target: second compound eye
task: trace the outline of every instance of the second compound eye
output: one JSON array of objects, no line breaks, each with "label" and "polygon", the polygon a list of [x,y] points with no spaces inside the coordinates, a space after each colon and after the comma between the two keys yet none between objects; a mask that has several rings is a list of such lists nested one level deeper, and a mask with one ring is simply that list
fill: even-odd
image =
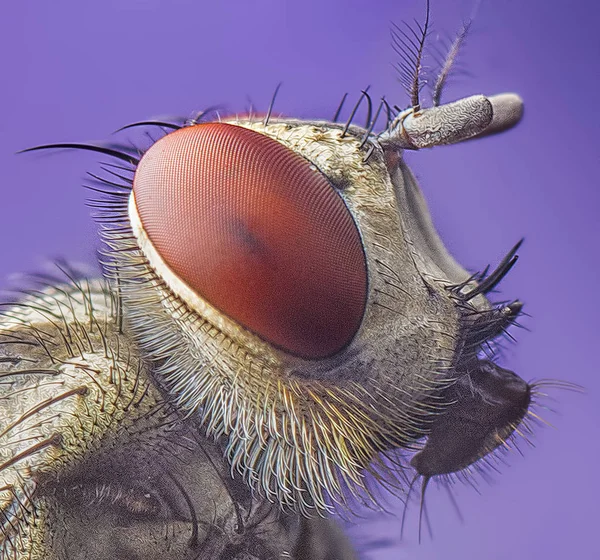
[{"label": "second compound eye", "polygon": [[158,254],[173,273],[198,295],[220,311],[272,344],[294,355],[310,359],[324,358],[338,352],[350,342],[360,326],[366,304],[367,284],[366,259],[358,230],[346,205],[324,175],[303,158],[277,141],[246,128],[223,123],[208,123],[184,128],[162,138],[145,153],[135,173],[132,206],[146,235]]}]

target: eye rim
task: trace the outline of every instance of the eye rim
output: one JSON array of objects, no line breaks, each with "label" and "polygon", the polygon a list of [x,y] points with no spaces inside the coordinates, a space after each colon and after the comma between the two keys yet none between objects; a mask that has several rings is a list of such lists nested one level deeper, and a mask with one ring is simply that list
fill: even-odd
[{"label": "eye rim", "polygon": [[[368,313],[371,283],[369,261],[363,235],[352,207],[342,194],[344,189],[340,188],[310,159],[264,131],[257,131],[252,121],[235,121],[231,122],[225,121],[215,121],[190,124],[167,134],[156,142],[190,128],[218,125],[241,129],[262,136],[279,145],[304,161],[314,173],[318,174],[326,183],[344,211],[355,233],[364,282],[361,287],[360,313],[356,316],[355,327],[351,335],[347,336],[344,342],[331,351],[317,355],[309,355],[292,349],[273,340],[235,318],[227,310],[222,310],[197,292],[171,268],[156,248],[144,226],[139,212],[134,189],[129,194],[127,215],[133,235],[148,268],[160,287],[166,288],[164,293],[165,303],[171,303],[171,311],[179,312],[177,317],[183,320],[183,313],[174,298],[198,315],[201,322],[206,322],[217,328],[231,340],[251,349],[256,353],[271,357],[277,363],[291,359],[310,362],[320,362],[339,359],[358,337]],[[134,170],[135,175],[139,167],[139,163]]]}]

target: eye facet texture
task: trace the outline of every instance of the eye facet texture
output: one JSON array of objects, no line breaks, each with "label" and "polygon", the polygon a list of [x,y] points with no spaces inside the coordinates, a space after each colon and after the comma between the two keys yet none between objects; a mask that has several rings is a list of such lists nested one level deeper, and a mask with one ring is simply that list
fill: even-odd
[{"label": "eye facet texture", "polygon": [[367,279],[365,255],[357,228],[347,207],[326,178],[306,160],[274,139],[245,128],[223,123],[207,123],[184,128],[162,138],[145,153],[136,171],[133,186],[136,208],[145,232],[160,256],[174,273],[200,296],[234,320],[283,350],[308,359],[324,358],[339,351],[350,342],[360,325],[366,303]]}]

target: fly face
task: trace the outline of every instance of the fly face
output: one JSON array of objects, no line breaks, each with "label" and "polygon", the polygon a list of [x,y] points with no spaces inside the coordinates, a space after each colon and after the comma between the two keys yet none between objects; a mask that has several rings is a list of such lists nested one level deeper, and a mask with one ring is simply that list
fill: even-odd
[{"label": "fly face", "polygon": [[[144,155],[136,171],[128,210],[133,236],[107,234],[116,256],[112,268],[119,276],[130,320],[142,348],[159,364],[154,374],[165,380],[180,407],[200,415],[210,434],[227,437],[231,464],[266,495],[289,507],[326,508],[326,491],[339,497],[341,484],[362,485],[363,473],[379,451],[406,445],[421,436],[430,410],[429,398],[447,381],[458,338],[458,314],[444,285],[424,283],[411,252],[383,150],[376,145],[366,165],[360,135],[326,123],[273,122],[266,126],[245,121],[197,125],[162,138]],[[179,153],[191,153],[175,137],[210,135],[214,129],[242,144],[238,151],[246,155],[257,141],[291,159],[290,169],[275,169],[275,180],[268,176],[275,164],[256,149],[256,161],[236,160],[223,167],[212,170],[196,161],[207,154],[193,151],[189,163],[180,162]],[[200,208],[191,212],[191,228],[174,213],[189,199]],[[264,181],[244,178],[246,168],[264,173]],[[204,204],[204,191],[221,188],[214,200]],[[175,227],[192,232],[181,245],[181,233],[169,238]],[[267,187],[265,196],[245,187],[248,183]],[[200,275],[188,273],[188,263],[195,263]],[[174,159],[170,151],[171,138],[179,151]],[[162,179],[176,176],[186,187]],[[122,275],[124,270],[131,271],[133,283]],[[164,185],[166,201],[155,184]]]},{"label": "fly face", "polygon": [[[330,123],[275,119],[232,118],[180,127],[152,145],[131,170],[130,193],[119,189],[104,219],[109,275],[122,296],[128,321],[143,352],[154,364],[153,375],[166,386],[178,408],[199,419],[209,435],[226,440],[226,453],[233,468],[266,497],[297,511],[326,510],[331,500],[344,502],[342,488],[364,492],[367,471],[382,476],[377,453],[413,446],[416,441],[443,428],[462,433],[460,422],[482,424],[478,432],[457,447],[469,449],[467,460],[451,447],[448,438],[434,438],[412,463],[424,477],[462,470],[504,442],[527,412],[531,389],[523,382],[524,395],[508,393],[504,401],[489,405],[489,410],[454,420],[451,403],[468,401],[455,387],[464,384],[488,391],[481,398],[503,391],[510,381],[477,357],[482,345],[504,333],[522,309],[519,302],[495,309],[485,296],[514,264],[516,248],[487,278],[470,276],[447,252],[434,229],[417,183],[402,158],[407,145],[457,141],[513,126],[521,114],[498,126],[491,121],[518,97],[507,95],[489,99],[481,96],[418,112],[402,113],[379,138],[367,130]],[[445,459],[445,469],[427,465],[430,452]],[[499,417],[490,423],[486,420],[490,410]]]}]

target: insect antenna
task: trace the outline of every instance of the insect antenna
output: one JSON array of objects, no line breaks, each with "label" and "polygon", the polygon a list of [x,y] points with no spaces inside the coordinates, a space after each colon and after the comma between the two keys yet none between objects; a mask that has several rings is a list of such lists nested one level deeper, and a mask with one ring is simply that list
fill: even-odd
[{"label": "insect antenna", "polygon": [[[456,73],[457,67],[457,58],[468,36],[481,4],[481,0],[476,0],[473,7],[470,17],[465,21],[457,35],[448,48],[446,42],[446,53],[444,57],[440,56],[439,70],[432,94],[432,98],[433,106],[439,106],[441,102],[441,96],[451,73]],[[469,74],[465,70],[461,69],[461,74]]]},{"label": "insect antenna", "polygon": [[274,104],[282,83],[280,82],[276,87],[270,102],[266,116],[263,123],[264,126],[267,126],[273,110]]},{"label": "insect antenna", "polygon": [[332,122],[337,123],[337,121],[339,117],[346,99],[347,99],[348,93],[345,93],[342,98],[340,102],[332,119]]},{"label": "insect antenna", "polygon": [[438,106],[440,105],[442,93],[454,66],[458,55],[466,39],[472,24],[472,19],[468,19],[463,25],[461,29],[451,45],[438,73],[434,87],[432,98],[432,102],[433,106]]},{"label": "insect antenna", "polygon": [[430,1],[426,0],[426,15],[424,25],[415,20],[416,30],[404,21],[402,27],[396,24],[392,24],[391,34],[392,40],[392,47],[396,53],[400,56],[400,61],[396,64],[396,68],[399,74],[399,79],[405,88],[411,100],[411,106],[417,110],[420,106],[419,94],[423,86],[420,79],[423,65],[423,53],[426,39],[429,32],[430,14]]}]

